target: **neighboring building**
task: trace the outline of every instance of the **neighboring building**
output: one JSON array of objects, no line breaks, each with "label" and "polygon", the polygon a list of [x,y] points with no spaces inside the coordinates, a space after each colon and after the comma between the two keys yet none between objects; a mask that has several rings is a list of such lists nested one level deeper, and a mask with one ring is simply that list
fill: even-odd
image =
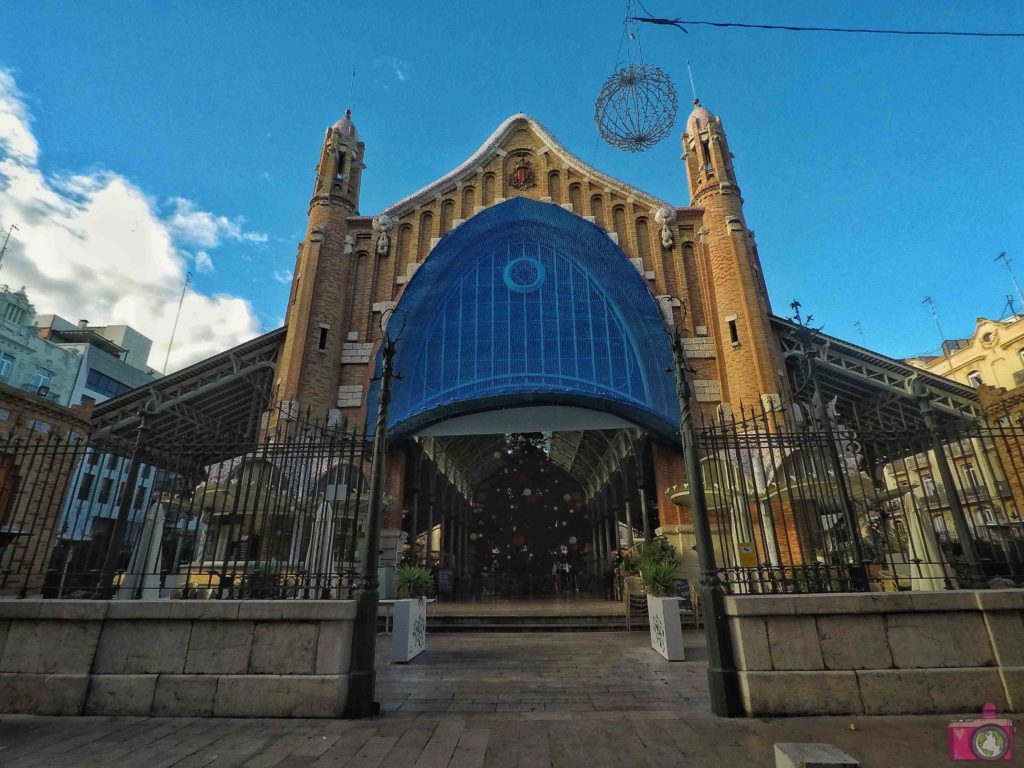
[{"label": "neighboring building", "polygon": [[[43,584],[49,552],[55,537],[63,497],[88,434],[92,405],[69,408],[5,384],[0,384],[0,573],[4,574],[0,587],[0,594],[36,592]],[[8,582],[7,575],[14,573],[19,577]]]},{"label": "neighboring building", "polygon": [[977,318],[975,332],[969,338],[943,341],[942,355],[912,358],[906,361],[912,365],[970,386],[976,389],[982,385],[1012,389],[1024,384],[1024,316],[1017,315],[1003,320],[993,320],[981,317]]},{"label": "neighboring building", "polygon": [[34,309],[27,296],[24,287],[12,292],[8,286],[0,286],[0,382],[24,391],[40,395],[53,402],[63,405],[71,405],[81,360],[74,350],[62,347],[40,338],[34,323]]},{"label": "neighboring building", "polygon": [[75,352],[81,361],[70,394],[70,402],[77,405],[87,398],[98,403],[144,385],[161,376],[147,365],[152,345],[151,340],[127,325],[90,326],[85,319],[73,324],[57,315],[41,315],[34,318],[40,336],[63,349]]}]

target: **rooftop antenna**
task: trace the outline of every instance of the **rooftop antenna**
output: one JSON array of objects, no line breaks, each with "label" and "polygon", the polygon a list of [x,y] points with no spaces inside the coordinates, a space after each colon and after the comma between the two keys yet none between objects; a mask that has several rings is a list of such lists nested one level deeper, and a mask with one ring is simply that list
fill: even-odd
[{"label": "rooftop antenna", "polygon": [[0,247],[0,269],[2,269],[3,262],[3,258],[6,252],[9,240],[13,231],[19,229],[15,224],[11,224],[9,228],[5,239],[2,247]]},{"label": "rooftop antenna", "polygon": [[353,68],[351,76],[349,92],[348,97],[347,109],[351,109],[354,87],[356,76],[356,70]]},{"label": "rooftop antenna", "polygon": [[166,374],[169,358],[173,345],[184,299],[188,288],[191,282],[191,273],[187,272],[180,299],[170,340],[168,346],[162,373]]},{"label": "rooftop antenna", "polygon": [[1012,261],[1008,256],[1006,252],[1001,252],[995,259],[995,261],[1002,261],[1009,272],[1018,296],[1018,297],[1024,305],[1024,294],[1016,278],[1011,265]]},{"label": "rooftop antenna", "polygon": [[950,357],[945,338],[935,306],[934,301],[931,296],[925,296],[923,300],[923,304],[927,305],[932,316],[939,333],[941,345],[941,349],[949,364],[951,374],[953,367]]},{"label": "rooftop antenna", "polygon": [[861,340],[861,345],[866,347],[866,340],[861,321],[859,319],[854,321],[853,321],[852,325],[856,330]]},{"label": "rooftop antenna", "polygon": [[691,65],[689,61],[687,61],[687,68],[689,76],[693,98],[694,103],[697,103],[699,100],[697,96]]}]

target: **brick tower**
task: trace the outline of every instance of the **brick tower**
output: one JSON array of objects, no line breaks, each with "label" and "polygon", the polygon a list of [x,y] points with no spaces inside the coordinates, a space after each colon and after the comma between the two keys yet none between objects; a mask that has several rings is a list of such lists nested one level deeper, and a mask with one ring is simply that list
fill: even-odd
[{"label": "brick tower", "polygon": [[721,408],[727,417],[741,405],[747,409],[759,407],[763,402],[767,409],[777,402],[785,380],[779,347],[769,324],[770,305],[752,232],[747,229],[742,208],[743,202],[721,120],[695,100],[695,106],[688,119],[682,139],[682,148],[693,206],[703,209],[702,224],[699,235],[705,262],[705,318],[719,354],[718,373],[721,384]]},{"label": "brick tower", "polygon": [[350,110],[346,110],[345,116],[327,129],[315,175],[313,194],[309,205],[306,238],[299,244],[286,318],[288,329],[275,374],[275,399],[286,413],[308,410],[311,416],[318,419],[336,413],[342,347],[346,337],[343,321],[349,311],[348,264],[353,243],[348,231],[350,217],[357,216],[364,147],[352,122]]}]

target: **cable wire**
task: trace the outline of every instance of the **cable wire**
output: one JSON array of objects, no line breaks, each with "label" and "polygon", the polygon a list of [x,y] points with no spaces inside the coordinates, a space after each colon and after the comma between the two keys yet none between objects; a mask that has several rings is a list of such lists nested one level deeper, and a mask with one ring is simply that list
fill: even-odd
[{"label": "cable wire", "polygon": [[786,25],[776,25],[698,20],[669,19],[663,18],[633,16],[634,21],[659,25],[673,26],[685,33],[689,33],[683,25],[699,25],[723,28],[734,28],[802,32],[822,32],[914,36],[943,36],[997,38],[1024,38],[1024,32],[990,32],[915,30],[900,30],[865,28],[821,27]]}]

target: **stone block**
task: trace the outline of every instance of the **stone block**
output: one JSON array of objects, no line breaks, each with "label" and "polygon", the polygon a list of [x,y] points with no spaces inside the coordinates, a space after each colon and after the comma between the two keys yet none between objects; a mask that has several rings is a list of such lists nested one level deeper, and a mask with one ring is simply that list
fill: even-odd
[{"label": "stone block", "polygon": [[866,670],[856,672],[865,714],[870,715],[924,714],[930,714],[935,712],[928,679],[929,670]]},{"label": "stone block", "polygon": [[101,621],[80,621],[18,620],[10,626],[2,657],[0,661],[0,672],[16,672],[50,674],[88,674],[92,665],[100,633]]},{"label": "stone block", "polygon": [[98,621],[104,618],[107,608],[107,601],[81,600],[57,600],[27,599],[21,600],[0,601],[0,619],[48,619],[52,620],[69,619],[88,621]]},{"label": "stone block", "polygon": [[817,630],[824,667],[833,670],[888,669],[893,666],[892,656],[888,646],[885,625],[881,615],[874,614],[820,615],[816,620]]},{"label": "stone block", "polygon": [[225,675],[219,678],[214,705],[214,715],[220,717],[336,717],[343,713],[348,680],[347,676],[333,676]]},{"label": "stone block", "polygon": [[1007,698],[999,672],[996,668],[964,668],[960,669],[930,669],[927,676],[934,713],[960,713],[980,712],[987,702],[994,703],[999,710],[1006,711],[1008,707]]},{"label": "stone block", "polygon": [[784,595],[764,595],[755,597],[735,596],[728,596],[724,597],[725,613],[729,616],[757,616],[790,615],[795,613],[793,596]]},{"label": "stone block", "polygon": [[776,743],[774,747],[775,763],[776,768],[833,768],[837,766],[845,766],[852,768],[860,767],[860,762],[833,745],[822,743]]},{"label": "stone block", "polygon": [[160,675],[157,681],[152,710],[153,716],[183,716],[206,717],[213,716],[214,703],[219,677],[214,675]]},{"label": "stone block", "polygon": [[977,590],[972,592],[978,605],[984,610],[1009,610],[1024,611],[1024,590],[1018,589],[995,589],[993,590]]},{"label": "stone block", "polygon": [[115,674],[113,675],[93,675],[90,680],[89,688],[85,704],[84,715],[120,715],[147,716],[151,713],[157,680],[157,674]]},{"label": "stone block", "polygon": [[1024,711],[1024,667],[1001,667],[999,671],[1007,701],[1007,711],[1020,713]]},{"label": "stone block", "polygon": [[16,714],[55,715],[78,715],[82,713],[89,683],[89,675],[37,674],[22,674],[0,674],[0,712]]},{"label": "stone block", "polygon": [[112,601],[109,605],[105,617],[107,621],[118,620],[166,619],[171,617],[173,608],[171,601],[157,600],[125,600],[123,601]]},{"label": "stone block", "polygon": [[824,715],[861,714],[863,710],[855,672],[838,672],[826,671],[808,672],[795,671],[791,672],[740,672],[739,676],[744,705],[748,715],[756,717],[778,715]]},{"label": "stone block", "polygon": [[238,618],[240,600],[175,600],[168,603],[171,607],[170,618],[184,620],[233,620]]},{"label": "stone block", "polygon": [[991,645],[997,660],[998,665],[1004,667],[1019,667],[1024,666],[1024,614],[1014,611],[988,611],[983,614]]},{"label": "stone block", "polygon": [[303,622],[279,621],[281,622],[257,622],[255,626],[248,672],[254,674],[293,675],[308,675],[314,673],[317,638],[317,623]]},{"label": "stone block", "polygon": [[826,615],[903,612],[912,610],[909,595],[904,593],[860,593],[856,594],[819,594],[795,595],[791,597],[794,605],[794,612],[798,615]]},{"label": "stone block", "polygon": [[346,674],[350,666],[353,625],[353,621],[324,621],[320,623],[316,649],[315,674],[322,675]]},{"label": "stone block", "polygon": [[93,671],[99,674],[138,674],[181,673],[184,668],[186,651],[189,645],[192,622],[172,619],[134,621],[116,620],[104,622],[97,650]]},{"label": "stone block", "polygon": [[736,660],[739,669],[746,670],[772,670],[772,658],[769,646],[765,619],[758,617],[730,617],[729,623]]},{"label": "stone block", "polygon": [[766,619],[768,641],[771,654],[772,668],[776,670],[806,670],[823,669],[824,665],[814,617],[810,616],[774,616]]},{"label": "stone block", "polygon": [[887,639],[896,668],[974,667],[993,666],[995,662],[984,621],[981,613],[957,612],[935,613],[891,614],[885,617]]},{"label": "stone block", "polygon": [[192,674],[244,674],[248,668],[254,629],[253,623],[248,621],[203,621],[194,622],[186,658],[185,672]]},{"label": "stone block", "polygon": [[967,590],[952,590],[950,591],[919,591],[906,593],[910,599],[912,610],[917,612],[978,611],[977,599],[973,591]]}]

